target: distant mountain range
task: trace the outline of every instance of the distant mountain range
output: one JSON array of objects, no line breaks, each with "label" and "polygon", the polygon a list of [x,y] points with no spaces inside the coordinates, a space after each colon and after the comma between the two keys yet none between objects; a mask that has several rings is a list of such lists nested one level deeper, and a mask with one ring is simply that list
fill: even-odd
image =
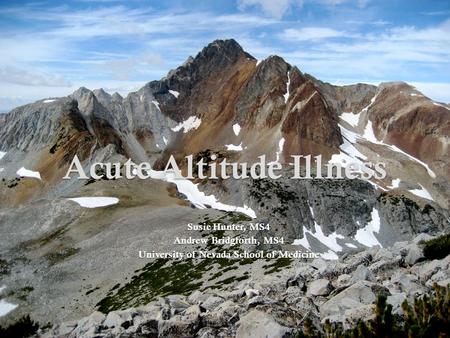
[{"label": "distant mountain range", "polygon": [[[287,243],[283,246],[261,246],[257,248],[299,248],[320,252],[328,260],[377,245],[390,246],[399,241],[410,240],[419,233],[438,234],[449,230],[450,182],[450,105],[435,102],[404,82],[383,83],[378,86],[363,84],[336,86],[321,81],[274,55],[259,61],[243,50],[235,40],[216,40],[158,81],[152,81],[124,98],[117,93],[110,95],[102,89],[91,90],[82,87],[67,97],[46,98],[14,109],[0,117],[0,204],[0,254],[8,268],[4,283],[15,288],[14,300],[20,303],[15,315],[31,313],[41,320],[71,319],[90,313],[113,286],[121,283],[144,264],[135,255],[142,248],[174,251],[173,236],[186,233],[185,224],[225,217],[227,211],[235,211],[242,216],[225,220],[232,223],[255,213],[257,221],[267,221],[272,225],[270,235],[285,236]],[[233,180],[213,181],[201,180],[174,182],[167,177],[142,181],[101,180],[88,182],[62,179],[76,154],[86,167],[97,161],[151,161],[155,170],[160,170],[170,155],[174,155],[183,167],[183,156],[192,154],[197,158],[207,158],[212,153],[241,162],[252,162],[265,153],[269,160],[286,164],[292,155],[322,155],[325,161],[344,164],[350,162],[386,162],[386,179],[366,182],[358,180]],[[30,284],[33,288],[23,302],[16,295]],[[243,277],[244,269],[238,269],[223,276]],[[221,277],[209,280],[201,276],[200,281],[205,288]],[[132,295],[127,305],[134,304]]]}]

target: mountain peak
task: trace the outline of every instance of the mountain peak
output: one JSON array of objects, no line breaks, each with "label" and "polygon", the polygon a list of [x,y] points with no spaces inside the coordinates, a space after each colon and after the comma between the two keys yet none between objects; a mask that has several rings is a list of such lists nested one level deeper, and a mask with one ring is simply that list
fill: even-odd
[{"label": "mountain peak", "polygon": [[86,95],[93,94],[91,90],[83,86],[76,90],[70,95],[75,98],[77,98]]},{"label": "mountain peak", "polygon": [[[242,47],[233,39],[227,39],[225,40],[216,40],[210,43],[199,52],[194,58],[190,57],[179,67],[168,72],[167,76],[162,79],[167,87],[182,89],[186,92],[198,81],[218,72],[239,62],[245,62],[247,59],[256,60],[253,56],[244,51]],[[151,86],[153,82],[146,85]],[[160,85],[157,81],[155,85]]]},{"label": "mountain peak", "polygon": [[93,90],[93,92],[97,99],[103,104],[107,104],[111,102],[112,98],[113,97],[102,88],[101,88]]},{"label": "mountain peak", "polygon": [[103,95],[110,96],[110,94],[106,92],[103,88],[98,88],[100,89],[95,89],[93,90],[94,94],[99,95]]},{"label": "mountain peak", "polygon": [[236,40],[232,39],[227,39],[221,40],[223,39],[217,39],[207,45],[203,50],[215,49],[219,49],[227,51],[237,51],[244,52],[243,48],[240,45]]},{"label": "mountain peak", "polygon": [[123,99],[123,98],[118,92],[114,92],[112,96],[112,100],[115,101],[122,101]]},{"label": "mountain peak", "polygon": [[225,58],[232,62],[236,61],[239,57],[244,56],[253,59],[255,58],[243,50],[243,49],[237,41],[232,39],[221,40],[219,39],[212,42],[205,47],[203,49],[197,56],[196,59],[201,58],[213,59],[216,58]]}]

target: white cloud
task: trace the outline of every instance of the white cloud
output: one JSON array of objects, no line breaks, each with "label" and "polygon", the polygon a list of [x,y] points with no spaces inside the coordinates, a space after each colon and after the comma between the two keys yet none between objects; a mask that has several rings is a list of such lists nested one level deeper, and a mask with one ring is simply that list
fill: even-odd
[{"label": "white cloud", "polygon": [[357,3],[358,7],[363,8],[364,8],[369,4],[371,0],[357,0]]},{"label": "white cloud", "polygon": [[349,0],[317,0],[316,2],[320,3],[320,4],[332,6],[340,5],[348,1]]},{"label": "white cloud", "polygon": [[23,69],[15,67],[9,66],[7,67],[0,67],[0,81],[3,82],[23,85],[28,86],[60,87],[59,86],[65,87],[69,87],[72,85],[69,81],[58,75],[51,74],[47,73],[43,73],[35,70]]},{"label": "white cloud", "polygon": [[16,107],[29,103],[29,100],[23,98],[11,96],[10,97],[6,96],[0,96],[0,113],[6,112]]},{"label": "white cloud", "polygon": [[[0,38],[0,91],[1,96],[32,101],[43,97],[67,95],[74,89],[82,85],[92,88],[104,87],[113,88],[136,88],[141,84],[165,75],[169,69],[178,66],[190,55],[194,55],[209,42],[216,38],[235,38],[249,53],[262,59],[274,53],[285,58],[291,63],[319,78],[330,81],[337,78],[366,82],[377,82],[383,80],[405,80],[428,81],[424,93],[437,100],[448,102],[450,94],[445,94],[445,81],[450,77],[450,21],[421,28],[408,26],[398,27],[370,14],[370,6],[359,15],[343,16],[342,21],[326,22],[319,20],[308,26],[307,12],[300,18],[301,22],[285,21],[279,19],[299,7],[303,2],[296,0],[237,0],[240,10],[256,8],[262,10],[267,16],[241,12],[230,14],[181,10],[156,11],[146,6],[132,9],[113,3],[81,10],[67,6],[44,8],[39,4],[8,8],[2,5],[0,14],[11,16],[27,25],[5,27]],[[325,6],[343,6],[339,9],[329,8],[334,12],[345,12],[351,7],[352,13],[358,13],[357,7],[375,3],[362,0],[304,0]],[[0,100],[0,110],[9,103]],[[362,33],[366,28],[375,29],[372,33]],[[113,40],[114,44],[104,43]]]},{"label": "white cloud", "polygon": [[443,83],[423,82],[411,82],[410,84],[414,86],[425,95],[430,97],[435,100],[446,103],[450,103],[450,83]]},{"label": "white cloud", "polygon": [[238,7],[240,10],[244,10],[248,7],[257,6],[261,7],[262,11],[266,14],[275,18],[280,19],[284,16],[291,6],[295,5],[300,6],[302,5],[302,1],[298,0],[297,1],[291,0],[275,0],[277,1],[271,0],[238,0]]},{"label": "white cloud", "polygon": [[[143,9],[130,9],[123,6],[110,6],[110,7],[80,10],[44,9],[46,10],[27,9],[16,12],[16,16],[21,19],[45,22],[54,24],[52,28],[39,32],[39,36],[53,39],[62,38],[66,41],[101,37],[128,36],[135,40],[144,40],[148,38],[148,34],[175,34],[179,35],[188,31],[195,32],[217,30],[221,31],[226,28],[219,24],[227,24],[237,31],[243,27],[259,27],[276,23],[273,19],[243,13],[239,14],[217,15],[210,12],[157,12],[147,8]],[[240,27],[232,27],[236,24]]]},{"label": "white cloud", "polygon": [[66,96],[72,93],[77,89],[82,86],[92,89],[99,88],[104,88],[108,93],[119,92],[122,96],[126,96],[129,92],[136,91],[145,85],[146,81],[132,81],[112,80],[101,79],[97,80],[79,80],[75,82],[69,87],[61,87],[28,86],[26,85],[5,83],[0,81],[0,92],[2,95],[0,98],[0,112],[8,111],[18,106],[36,101],[44,98],[55,97],[61,97]]},{"label": "white cloud", "polygon": [[343,32],[339,31],[329,28],[325,27],[304,27],[306,28],[294,29],[293,28],[285,29],[284,31],[280,36],[282,39],[292,41],[310,41],[333,38],[340,37],[347,35]]},{"label": "white cloud", "polygon": [[144,54],[126,58],[109,60],[98,63],[98,67],[102,69],[106,73],[111,73],[115,77],[122,80],[128,80],[132,74],[145,74],[145,70],[150,66],[155,66],[160,67],[164,66],[164,60],[161,55],[150,53],[146,53]]},{"label": "white cloud", "polygon": [[333,6],[342,5],[348,3],[356,3],[356,5],[360,8],[364,8],[372,1],[370,0],[358,0],[354,1],[348,0],[314,0],[317,2],[324,5]]},{"label": "white cloud", "polygon": [[334,31],[324,27],[316,27],[309,32],[306,28],[295,30],[291,29],[283,31],[282,38],[288,41],[299,42],[313,40],[314,44],[303,45],[299,48],[285,52],[280,50],[280,54],[287,58],[289,62],[296,64],[302,69],[320,78],[331,76],[335,78],[357,78],[361,81],[368,79],[372,82],[386,79],[411,81],[411,79],[428,78],[434,78],[429,82],[436,82],[437,77],[443,78],[450,73],[445,71],[450,63],[450,20],[441,24],[424,28],[408,27],[395,27],[386,29],[379,33],[361,34],[348,34],[344,32]]},{"label": "white cloud", "polygon": [[422,14],[430,16],[445,16],[450,15],[450,10],[445,10],[441,11],[435,11],[423,12]]},{"label": "white cloud", "polygon": [[[8,16],[20,22],[20,25],[9,26],[3,30],[0,39],[0,91],[3,96],[17,97],[21,95],[21,101],[33,101],[42,97],[68,95],[73,88],[89,85],[95,78],[101,87],[121,87],[113,84],[118,81],[129,83],[143,83],[162,77],[171,68],[177,67],[190,55],[194,55],[208,42],[219,36],[226,38],[240,36],[245,31],[278,23],[274,19],[246,13],[226,14],[217,14],[210,12],[188,11],[155,11],[147,6],[133,9],[114,4],[110,6],[92,7],[81,9],[67,6],[49,7],[37,3],[18,7],[0,7],[0,15]],[[3,101],[1,110],[10,108],[10,102]],[[108,39],[114,39],[114,44],[104,43]]]}]

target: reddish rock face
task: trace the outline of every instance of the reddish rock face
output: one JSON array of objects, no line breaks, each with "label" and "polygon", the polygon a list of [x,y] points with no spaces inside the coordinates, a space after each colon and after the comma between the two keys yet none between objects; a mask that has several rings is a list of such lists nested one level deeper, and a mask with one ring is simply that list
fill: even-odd
[{"label": "reddish rock face", "polygon": [[328,155],[342,143],[342,138],[339,131],[335,115],[329,111],[321,95],[312,82],[309,81],[294,90],[293,97],[289,104],[289,111],[283,123],[282,128],[283,133],[287,135],[287,146],[290,154],[297,154]]},{"label": "reddish rock face", "polygon": [[450,168],[449,164],[450,154],[449,142],[450,128],[450,110],[443,106],[437,105],[425,97],[418,95],[411,96],[411,92],[414,88],[404,83],[385,84],[378,95],[376,100],[369,110],[370,118],[373,122],[374,131],[378,138],[395,145],[404,151],[434,167],[440,174],[450,178]]},{"label": "reddish rock face", "polygon": [[[170,74],[164,81],[184,93],[175,101],[170,100],[162,102],[161,107],[162,112],[178,122],[194,115],[202,119],[201,126],[188,134],[177,136],[177,141],[172,143],[166,151],[189,154],[208,148],[222,149],[226,143],[230,143],[230,124],[237,123],[243,128],[241,137],[249,147],[260,142],[262,136],[278,133],[287,140],[283,153],[286,159],[292,154],[332,154],[342,142],[335,114],[329,110],[324,99],[312,81],[308,80],[296,67],[292,67],[278,56],[272,56],[258,63],[235,43],[225,43],[220,41],[209,45],[193,59]],[[260,147],[246,152],[249,160],[254,159],[261,154],[257,150],[266,150],[278,146],[279,139],[274,139],[271,146],[263,141]]]}]

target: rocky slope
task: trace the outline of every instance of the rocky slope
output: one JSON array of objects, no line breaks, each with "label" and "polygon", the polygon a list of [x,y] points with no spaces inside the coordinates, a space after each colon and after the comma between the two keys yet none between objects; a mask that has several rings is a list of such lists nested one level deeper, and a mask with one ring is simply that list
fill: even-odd
[{"label": "rocky slope", "polygon": [[348,255],[332,263],[317,258],[311,262],[295,262],[291,268],[285,268],[274,274],[231,284],[227,289],[201,292],[197,291],[188,295],[172,295],[160,298],[143,306],[124,310],[110,312],[106,314],[96,312],[77,321],[65,322],[54,326],[49,330],[40,331],[39,337],[203,337],[251,337],[255,338],[264,337],[294,337],[297,332],[302,330],[304,320],[308,317],[315,323],[327,320],[343,323],[344,329],[353,328],[359,319],[368,320],[374,316],[374,302],[379,294],[387,296],[387,302],[392,305],[394,314],[402,316],[403,312],[401,305],[405,299],[411,303],[419,296],[430,293],[433,282],[446,287],[450,282],[450,255],[440,260],[424,260],[421,243],[431,237],[421,234],[411,242],[398,242],[388,249],[378,248],[368,249],[353,255]]}]

